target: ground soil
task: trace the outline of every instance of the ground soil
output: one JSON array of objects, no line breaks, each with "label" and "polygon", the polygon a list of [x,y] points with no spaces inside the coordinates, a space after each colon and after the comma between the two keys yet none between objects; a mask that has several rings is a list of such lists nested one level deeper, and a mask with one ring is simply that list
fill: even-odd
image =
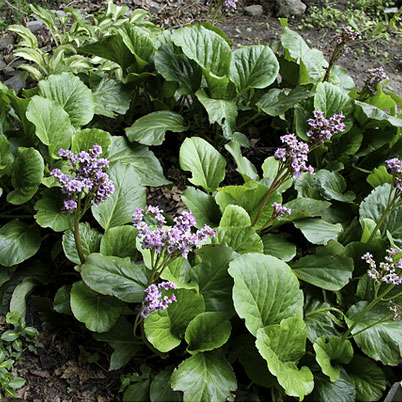
[{"label": "ground soil", "polygon": [[[38,314],[39,308],[33,298],[29,305],[27,322],[41,330],[41,341],[44,345],[44,349],[39,349],[37,354],[26,353],[22,364],[18,365],[15,373],[26,379],[26,385],[18,391],[19,401],[97,401],[97,402],[122,400],[122,395],[119,391],[121,375],[134,371],[135,367],[130,366],[118,372],[107,370],[111,349],[93,340],[83,326],[72,320],[64,327],[47,329],[42,325],[43,319]],[[388,88],[402,97],[402,58],[400,54],[402,39],[396,34],[391,34],[380,40],[358,41],[348,56],[340,59],[339,64],[347,68],[354,80],[357,87],[362,87],[368,68],[383,65],[390,78]],[[223,20],[219,25],[235,45],[269,44],[280,39],[281,26],[275,15],[266,15],[259,17],[248,17],[242,14],[242,7],[239,7],[239,11]],[[206,8],[201,0],[159,0],[162,6],[156,9],[148,6],[148,10],[153,14],[153,18],[165,28],[179,26],[200,21],[205,17]],[[180,196],[185,184],[183,180],[177,181],[177,171],[167,170],[166,176],[176,184],[172,188],[150,189],[148,195],[155,205],[159,205],[167,212],[182,208]],[[6,66],[0,73],[0,80],[4,81],[16,71],[16,62],[12,54],[15,47],[15,39],[13,35],[0,31],[0,61],[4,61]],[[310,46],[318,48],[328,55],[334,32],[333,28],[319,30],[305,29],[299,32]],[[88,12],[104,7],[105,1],[95,2],[74,0],[68,5]],[[132,8],[148,3],[144,0],[124,1],[124,3]],[[348,0],[331,1],[334,7],[344,10]],[[97,352],[100,357],[96,363],[88,364],[88,357]],[[300,25],[300,19],[295,18],[289,21],[290,28],[295,28]],[[43,46],[48,45],[46,32],[39,32]],[[0,322],[0,332],[6,329],[3,318]],[[0,12],[8,16],[12,13],[3,7]],[[242,6],[250,5],[254,2],[243,0]]]}]

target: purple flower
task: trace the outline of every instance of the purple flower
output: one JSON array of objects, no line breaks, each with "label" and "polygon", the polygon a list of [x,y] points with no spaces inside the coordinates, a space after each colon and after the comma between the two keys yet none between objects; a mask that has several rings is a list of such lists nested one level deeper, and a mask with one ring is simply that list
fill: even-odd
[{"label": "purple flower", "polygon": [[371,253],[364,254],[361,258],[366,261],[369,265],[368,276],[373,279],[377,283],[383,282],[389,285],[398,285],[402,284],[402,259],[399,259],[395,264],[393,257],[401,252],[397,249],[387,249],[387,256],[385,257],[385,261],[380,263],[378,267]]},{"label": "purple flower", "polygon": [[354,30],[351,26],[343,26],[340,28],[340,32],[336,33],[333,40],[336,44],[337,49],[342,49],[342,52],[338,52],[338,59],[341,55],[345,55],[349,52],[349,48],[345,46],[348,42],[354,41],[360,36],[359,32],[355,31]]},{"label": "purple flower", "polygon": [[275,219],[279,220],[286,214],[291,214],[291,209],[283,206],[279,203],[275,202],[271,205],[274,207],[273,219]]},{"label": "purple flower", "polygon": [[109,167],[109,162],[103,158],[98,158],[102,151],[102,146],[95,144],[88,152],[82,151],[76,154],[69,150],[60,149],[57,154],[64,158],[68,159],[68,164],[73,167],[70,170],[71,175],[64,174],[60,169],[53,169],[49,174],[54,176],[62,187],[62,192],[68,196],[64,204],[64,210],[74,212],[77,207],[77,202],[80,198],[82,193],[89,198],[92,205],[97,206],[102,202],[106,201],[114,192],[114,185],[107,174],[101,169]]},{"label": "purple flower", "polygon": [[186,258],[189,252],[200,246],[200,242],[211,236],[216,236],[215,231],[206,225],[201,229],[192,234],[192,229],[196,224],[195,218],[191,212],[182,212],[182,214],[174,218],[175,225],[172,227],[163,227],[162,225],[167,222],[162,214],[164,212],[157,207],[148,206],[145,215],[149,214],[153,214],[158,224],[156,229],[150,230],[144,221],[144,209],[137,208],[133,214],[133,224],[139,232],[138,237],[141,242],[141,247],[145,249],[150,249],[159,254],[164,253],[181,255]]},{"label": "purple flower", "polygon": [[279,148],[274,152],[274,157],[287,167],[289,172],[293,174],[293,178],[296,178],[300,176],[302,172],[309,171],[310,173],[314,173],[314,169],[306,164],[308,157],[309,148],[308,144],[302,141],[298,141],[295,134],[288,134],[280,137],[281,141],[286,144],[286,148]]},{"label": "purple flower", "polygon": [[167,296],[163,296],[162,290],[167,290],[176,289],[177,287],[173,282],[167,281],[161,283],[157,285],[153,284],[150,285],[143,291],[147,294],[142,303],[142,309],[140,315],[144,318],[146,318],[153,312],[167,309],[169,304],[177,301],[175,296],[173,293],[170,298]]},{"label": "purple flower", "polygon": [[323,113],[319,110],[313,112],[314,118],[306,120],[310,127],[310,130],[305,134],[312,139],[313,144],[323,143],[327,140],[331,140],[332,136],[344,130],[346,125],[341,121],[344,117],[342,112],[334,115],[328,119],[325,118]]},{"label": "purple flower", "polygon": [[402,191],[402,160],[401,160],[397,158],[392,158],[394,159],[387,160],[385,161],[387,165],[388,169],[390,169],[393,176],[394,185],[397,190]]},{"label": "purple flower", "polygon": [[389,79],[389,77],[385,72],[383,67],[380,67],[376,68],[372,68],[368,70],[367,71],[368,75],[364,83],[365,84],[361,92],[362,93],[367,93],[371,96],[374,96],[376,93],[377,86],[383,82],[384,81]]}]

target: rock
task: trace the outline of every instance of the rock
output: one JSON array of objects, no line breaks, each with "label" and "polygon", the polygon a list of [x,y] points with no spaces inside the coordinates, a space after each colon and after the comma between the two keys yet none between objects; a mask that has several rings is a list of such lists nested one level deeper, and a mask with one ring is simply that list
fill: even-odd
[{"label": "rock", "polygon": [[10,78],[5,81],[4,82],[4,86],[5,85],[9,88],[14,90],[17,94],[23,87],[24,89],[26,85],[26,81],[23,75],[23,73],[19,72],[15,72]]},{"label": "rock", "polygon": [[265,12],[270,13],[271,13],[275,10],[276,6],[276,0],[260,0],[260,4],[261,4]]},{"label": "rock", "polygon": [[248,16],[255,17],[263,15],[264,11],[262,6],[260,5],[252,5],[244,8],[244,14]]},{"label": "rock", "polygon": [[276,0],[277,4],[277,16],[280,17],[288,17],[292,16],[303,15],[306,9],[306,5],[302,2],[299,0]]},{"label": "rock", "polygon": [[14,43],[14,39],[12,35],[10,34],[9,34],[2,36],[0,39],[0,49],[4,49],[8,47]]},{"label": "rock", "polygon": [[3,56],[0,55],[0,71],[4,71],[3,70],[6,66],[7,65],[4,60]]},{"label": "rock", "polygon": [[37,32],[38,31],[45,26],[44,22],[43,21],[39,19],[36,19],[32,21],[28,21],[26,25],[29,30],[33,33]]}]

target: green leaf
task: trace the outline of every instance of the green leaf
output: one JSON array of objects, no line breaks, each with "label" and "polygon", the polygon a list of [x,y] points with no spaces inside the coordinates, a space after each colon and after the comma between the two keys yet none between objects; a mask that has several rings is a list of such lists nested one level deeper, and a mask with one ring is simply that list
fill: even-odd
[{"label": "green leaf", "polygon": [[230,262],[235,255],[231,249],[225,246],[213,245],[206,245],[197,251],[201,258],[201,262],[193,267],[190,272],[190,276],[199,286],[199,292],[204,296],[206,311],[211,311],[218,312],[229,318],[234,314],[233,304],[231,298],[233,282],[227,271]]},{"label": "green leaf", "polygon": [[[366,329],[353,337],[357,344],[365,354],[375,360],[380,361],[385,365],[396,365],[401,362],[402,340],[402,334],[400,324],[396,321],[392,320],[392,313],[390,312],[388,303],[382,303],[376,305],[362,317],[361,317],[351,334],[357,333],[361,330]],[[346,318],[346,322],[349,328],[353,324],[361,312],[369,302],[365,301],[361,301],[351,307],[347,313]],[[385,321],[379,323],[377,322],[385,319]]]},{"label": "green leaf", "polygon": [[48,145],[51,156],[58,159],[57,153],[61,148],[65,149],[69,148],[74,129],[71,124],[69,116],[59,104],[54,101],[35,95],[31,99],[28,105],[26,113],[26,117],[35,127],[35,134],[43,144]]},{"label": "green leaf", "polygon": [[368,119],[387,122],[395,127],[402,127],[402,119],[396,117],[389,114],[374,106],[367,103],[356,100],[355,99],[355,103],[358,107]]},{"label": "green leaf", "polygon": [[218,77],[221,76],[227,75],[229,69],[232,52],[226,41],[218,34],[199,25],[193,25],[186,27],[177,29],[172,32],[172,39],[175,45],[181,47],[185,55],[190,59],[196,61],[200,67],[211,72]]},{"label": "green leaf", "polygon": [[144,321],[144,328],[145,334],[149,342],[157,349],[162,352],[168,352],[179,345],[187,327],[191,320],[199,314],[205,312],[205,306],[203,296],[198,294],[193,290],[185,289],[176,289],[174,292],[177,302],[170,304],[167,310],[163,310],[151,313]]},{"label": "green leaf", "polygon": [[305,346],[307,335],[307,331],[304,323],[302,319],[298,317],[291,317],[281,321],[280,325],[271,325],[264,328],[260,328],[257,332],[257,336],[256,345],[260,353],[267,362],[268,368],[271,373],[276,376],[279,383],[284,389],[286,394],[290,396],[297,396],[301,400],[314,389],[314,381],[313,376],[309,368],[304,366],[299,370],[296,364],[305,352]]},{"label": "green leaf", "polygon": [[287,89],[282,89],[274,88],[269,90],[265,93],[261,97],[256,104],[262,111],[271,116],[278,116],[284,114],[288,110],[292,108],[303,100],[308,98],[312,96],[313,92],[304,87],[297,87],[291,90]]},{"label": "green leaf", "polygon": [[233,101],[221,99],[212,99],[206,94],[204,90],[198,90],[196,93],[197,98],[205,108],[208,114],[210,124],[217,123],[222,126],[225,120],[228,122],[230,127],[234,127],[238,113],[236,103]]},{"label": "green leaf", "polygon": [[147,379],[146,380],[138,382],[129,386],[125,391],[123,397],[123,402],[148,402],[149,400],[149,395],[150,381],[151,380]]},{"label": "green leaf", "polygon": [[102,155],[106,152],[111,143],[111,135],[107,132],[100,129],[93,128],[91,129],[86,129],[80,130],[76,132],[72,140],[72,144],[71,151],[77,154],[81,151],[87,151],[93,147],[96,143],[102,147]]},{"label": "green leaf", "polygon": [[6,267],[10,267],[18,264],[26,260],[36,254],[40,247],[41,241],[40,232],[36,226],[30,226],[16,219],[3,225],[0,229],[0,264]]},{"label": "green leaf", "polygon": [[[222,211],[226,208],[226,206],[231,204],[238,205],[245,209],[251,218],[251,222],[254,221],[269,189],[266,185],[258,183],[254,181],[250,181],[241,186],[236,186],[232,185],[218,188],[218,192],[215,197],[217,203],[220,207]],[[278,192],[274,192],[267,203],[264,207],[260,216],[254,227],[257,230],[261,228],[266,222],[272,218],[273,211],[272,202],[281,202],[282,198]]]},{"label": "green leaf", "polygon": [[73,284],[71,291],[71,297],[70,301],[71,305],[71,309],[75,317],[78,321],[83,322],[90,331],[99,332],[106,332],[110,330],[118,319],[123,308],[123,303],[111,297],[100,295],[88,288],[81,280]]},{"label": "green leaf", "polygon": [[280,222],[287,222],[310,217],[320,217],[324,212],[327,209],[331,206],[331,202],[318,200],[307,198],[297,198],[285,204],[285,206],[291,209],[291,214],[285,216],[281,218]]},{"label": "green leaf", "polygon": [[319,184],[321,188],[321,195],[325,198],[329,200],[334,200],[342,202],[349,202],[354,201],[355,195],[352,191],[348,191],[345,193],[347,187],[345,179],[337,172],[331,172],[324,169],[320,169],[315,175],[315,179]]},{"label": "green leaf", "polygon": [[213,352],[200,353],[191,357],[180,364],[174,371],[171,378],[171,382],[173,390],[179,390],[184,392],[184,402],[207,402],[224,401],[231,396],[231,391],[237,390],[237,384],[235,375],[231,366],[226,360],[221,351],[211,351]]},{"label": "green leaf", "polygon": [[51,75],[45,80],[43,80],[38,83],[39,95],[50,100],[55,101],[58,105],[62,107],[64,111],[68,113],[72,125],[76,128],[88,124],[92,119],[94,114],[95,106],[91,90],[76,76],[69,72],[62,72],[64,73]]},{"label": "green leaf", "polygon": [[110,196],[106,202],[101,203],[98,207],[92,206],[91,209],[94,217],[106,232],[111,227],[123,225],[132,221],[132,214],[135,208],[144,208],[146,204],[146,189],[140,186],[140,179],[135,170],[132,166],[123,163],[117,162],[110,168],[108,172],[110,180],[114,183],[115,188],[114,193]]},{"label": "green leaf", "polygon": [[[10,174],[14,160],[14,156],[11,151],[9,142],[6,136],[5,135],[0,135],[0,172],[0,176]],[[1,134],[1,114],[0,116],[0,134]],[[0,99],[1,101],[1,96]]]},{"label": "green leaf", "polygon": [[346,118],[353,113],[354,109],[354,102],[352,98],[347,94],[347,92],[340,87],[334,85],[327,82],[322,82],[317,85],[316,92],[314,98],[314,109],[322,111],[327,118],[331,117],[335,114],[342,112]]},{"label": "green leaf", "polygon": [[239,142],[235,141],[231,141],[225,145],[225,149],[231,154],[234,159],[236,163],[237,167],[236,171],[240,173],[245,181],[250,180],[257,180],[259,179],[257,171],[254,165],[246,158],[242,156],[241,150]]},{"label": "green leaf", "polygon": [[277,77],[279,70],[279,64],[274,54],[269,46],[259,45],[255,45],[253,46],[248,46],[234,50],[232,56],[229,73],[229,78],[236,86],[239,93],[250,88],[256,88],[261,89],[265,88],[274,82]]},{"label": "green leaf", "polygon": [[94,334],[94,338],[98,341],[103,342],[107,342],[114,350],[111,356],[110,361],[109,370],[117,370],[121,368],[129,362],[133,356],[137,353],[140,348],[140,343],[133,335],[133,327],[124,317],[120,317],[112,329],[105,333],[101,334]]},{"label": "green leaf", "polygon": [[208,192],[214,192],[225,176],[226,161],[219,152],[206,141],[204,139],[197,137],[193,137],[191,138],[186,138],[180,148],[180,154],[179,158],[180,162],[180,166],[183,170],[192,172],[192,177],[188,180],[195,185],[201,186]]},{"label": "green leaf", "polygon": [[53,188],[51,189],[45,189],[42,193],[42,197],[35,203],[34,208],[37,212],[34,217],[39,226],[44,228],[49,227],[53,229],[54,231],[59,232],[66,230],[69,226],[68,221],[68,213],[62,210],[63,206],[63,202],[65,198],[64,194],[60,190],[60,188]]},{"label": "green leaf", "polygon": [[332,402],[336,400],[338,402],[356,402],[356,390],[352,379],[347,373],[344,369],[341,369],[339,378],[336,382],[332,382],[325,376],[316,375],[314,381],[315,379],[315,384],[314,391],[312,395],[313,400],[316,400],[322,402]]},{"label": "green leaf", "polygon": [[190,289],[194,289],[198,292],[199,291],[198,286],[195,282],[190,281],[190,271],[192,268],[188,260],[183,257],[179,257],[172,261],[163,271],[160,277],[165,280],[171,281],[176,284],[178,288]]},{"label": "green leaf", "polygon": [[287,264],[281,260],[275,257],[256,253],[251,253],[240,256],[232,261],[229,268],[229,274],[234,278],[233,299],[235,309],[240,318],[244,318],[247,329],[256,337],[258,329],[273,324],[281,322],[281,320],[298,314],[302,317],[303,299],[303,294],[299,287],[299,283],[296,277]]},{"label": "green leaf", "polygon": [[263,252],[263,244],[261,239],[253,227],[249,226],[250,227],[220,227],[216,228],[216,238],[212,239],[212,243],[217,244],[221,244],[232,248],[236,253],[242,254],[252,252]]},{"label": "green leaf", "polygon": [[111,228],[107,231],[106,231],[101,240],[100,247],[100,251],[103,255],[108,256],[116,256],[121,258],[130,257],[134,262],[137,254],[136,245],[136,240],[138,233],[134,227],[130,225],[131,226],[119,226]]},{"label": "green leaf", "polygon": [[173,391],[170,384],[170,379],[172,374],[173,368],[168,366],[167,368],[158,373],[154,378],[151,383],[150,390],[150,402],[165,402],[167,401],[172,402],[178,402],[182,400],[182,392]]},{"label": "green leaf", "polygon": [[264,254],[268,254],[281,259],[286,262],[291,261],[295,257],[296,253],[296,246],[292,243],[287,240],[287,236],[282,233],[277,234],[267,233],[261,237],[263,244],[264,250]]},{"label": "green leaf", "polygon": [[[362,202],[359,209],[360,219],[370,219],[375,222],[379,222],[387,206],[388,198],[391,188],[390,184],[387,183],[380,186],[377,186]],[[387,231],[391,233],[394,238],[402,238],[402,207],[398,207],[388,214],[380,229],[383,236]]]},{"label": "green leaf", "polygon": [[[102,235],[96,229],[92,228],[88,222],[83,222],[79,224],[79,232],[81,244],[83,251],[85,257],[92,253],[99,251]],[[68,259],[76,264],[80,264],[81,262],[78,252],[73,232],[71,230],[67,230],[63,235],[62,244],[63,249],[65,254]]]},{"label": "green leaf", "polygon": [[380,367],[379,367],[371,360],[363,357],[359,355],[355,355],[352,361],[347,368],[347,372],[351,377],[354,383],[356,391],[356,400],[358,401],[367,402],[376,401],[380,399],[386,387],[386,379],[384,374]]},{"label": "green leaf", "polygon": [[211,196],[200,190],[193,187],[188,187],[182,194],[182,200],[191,211],[195,217],[197,222],[197,227],[202,228],[206,224],[212,227],[218,225],[220,217],[220,213],[219,208],[215,201],[214,197]]},{"label": "green leaf", "polygon": [[314,285],[325,289],[334,291],[339,290],[347,284],[351,278],[354,267],[353,259],[346,256],[346,250],[342,245],[334,241],[330,241],[327,246],[321,247],[317,247],[315,255],[308,255],[299,259],[296,263],[292,264],[292,268],[300,279]]},{"label": "green leaf", "polygon": [[141,302],[144,297],[144,291],[148,284],[150,277],[150,271],[142,264],[136,264],[128,259],[102,255],[97,253],[94,253],[87,256],[85,262],[81,267],[81,272],[82,278],[88,287],[100,294],[114,296],[121,300],[130,303]]},{"label": "green leaf", "polygon": [[103,77],[94,89],[93,94],[95,106],[95,114],[113,118],[118,114],[124,115],[129,110],[132,95],[130,91],[124,87],[121,83],[113,79],[107,77]]},{"label": "green leaf", "polygon": [[11,297],[9,311],[18,313],[21,317],[25,318],[26,310],[26,297],[38,283],[37,281],[29,277],[25,277],[21,283],[16,286],[13,292]]},{"label": "green leaf", "polygon": [[161,186],[171,183],[163,176],[163,170],[159,162],[156,158],[154,154],[150,151],[148,147],[140,144],[129,144],[124,137],[114,136],[112,138],[112,143],[105,157],[108,159],[111,164],[118,161],[132,166],[140,177],[142,185],[147,186]]},{"label": "green leaf", "polygon": [[333,383],[339,379],[341,367],[339,364],[346,365],[353,359],[353,347],[350,341],[334,336],[329,338],[325,335],[324,335],[314,341],[313,347],[316,353],[316,359],[322,370],[330,379]]},{"label": "green leaf", "polygon": [[187,351],[191,354],[195,354],[201,352],[211,351],[220,347],[226,343],[230,337],[231,327],[230,321],[225,318],[222,314],[215,312],[206,312],[198,315],[191,321],[187,327],[185,334],[185,339],[188,344]]},{"label": "green leaf", "polygon": [[135,141],[145,145],[160,145],[164,141],[166,132],[168,131],[177,132],[183,132],[189,128],[184,125],[184,121],[182,116],[176,113],[168,111],[158,111],[147,114],[136,120],[131,127],[126,128],[126,134],[130,141]]},{"label": "green leaf", "polygon": [[14,161],[11,173],[11,182],[14,188],[7,196],[7,201],[12,204],[19,205],[26,203],[28,201],[34,196],[38,189],[43,177],[44,163],[42,156],[38,151],[32,148],[27,148],[19,147],[17,156]]},{"label": "green leaf", "polygon": [[293,222],[296,228],[300,229],[308,241],[314,244],[325,245],[332,240],[336,240],[343,229],[341,224],[332,224],[325,221],[321,219],[313,218],[307,218],[299,220]]},{"label": "green leaf", "polygon": [[71,307],[70,305],[70,301],[71,285],[64,285],[58,289],[55,295],[53,305],[54,310],[59,313],[62,314],[72,315]]},{"label": "green leaf", "polygon": [[384,166],[380,166],[379,168],[375,168],[368,176],[366,180],[373,188],[375,188],[382,185],[386,183],[392,184],[393,179],[392,175],[388,173],[386,167]]},{"label": "green leaf", "polygon": [[166,80],[178,82],[180,86],[179,91],[180,95],[187,95],[195,92],[200,87],[202,72],[199,66],[192,60],[183,54],[175,54],[170,45],[166,43],[159,47],[155,54],[155,65],[156,69]]}]

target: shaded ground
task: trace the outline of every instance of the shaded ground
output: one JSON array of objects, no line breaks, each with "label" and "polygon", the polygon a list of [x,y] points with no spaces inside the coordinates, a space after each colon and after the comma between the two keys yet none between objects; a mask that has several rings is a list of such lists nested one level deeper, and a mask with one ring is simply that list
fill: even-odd
[{"label": "shaded ground", "polygon": [[[134,372],[135,364],[117,372],[107,372],[108,360],[111,350],[106,346],[94,341],[84,326],[73,320],[59,329],[46,330],[41,327],[41,321],[36,313],[38,309],[33,301],[27,317],[28,324],[36,327],[41,330],[41,342],[46,346],[39,350],[37,355],[27,353],[22,364],[17,367],[16,374],[26,379],[26,385],[19,390],[18,394],[21,401],[99,401],[121,401],[122,394],[118,393],[121,375]],[[390,78],[389,88],[402,97],[402,64],[400,52],[402,40],[401,36],[389,35],[385,41],[357,42],[349,56],[340,59],[338,63],[347,68],[354,80],[357,87],[363,86],[367,68],[383,65]],[[275,16],[265,16],[253,18],[242,15],[241,10],[237,13],[223,20],[219,25],[234,42],[234,46],[241,44],[270,43],[280,39],[281,25]],[[200,21],[205,15],[206,9],[201,0],[160,0],[158,8],[147,8],[164,27],[179,26]],[[171,190],[165,189],[149,189],[149,198],[154,205],[159,205],[167,212],[181,208],[180,194],[184,186],[184,181],[177,182],[178,172],[171,170],[165,175],[176,184]],[[16,40],[13,35],[0,32],[0,80],[4,81],[16,73],[17,63],[12,54]],[[328,29],[319,30],[304,29],[300,33],[310,46],[318,48],[328,55],[334,30]],[[106,3],[73,0],[68,5],[83,10],[99,10]],[[148,4],[145,0],[124,1],[124,4],[133,7]],[[39,33],[41,46],[49,46],[48,39],[44,30]],[[343,10],[347,0],[330,2],[336,7]],[[299,19],[291,19],[288,24],[294,29],[301,23]],[[96,352],[100,356],[96,363],[88,362]],[[11,15],[11,9],[0,8],[0,13]],[[5,329],[4,320],[0,324],[0,333]],[[182,171],[179,176],[183,177]]]}]

